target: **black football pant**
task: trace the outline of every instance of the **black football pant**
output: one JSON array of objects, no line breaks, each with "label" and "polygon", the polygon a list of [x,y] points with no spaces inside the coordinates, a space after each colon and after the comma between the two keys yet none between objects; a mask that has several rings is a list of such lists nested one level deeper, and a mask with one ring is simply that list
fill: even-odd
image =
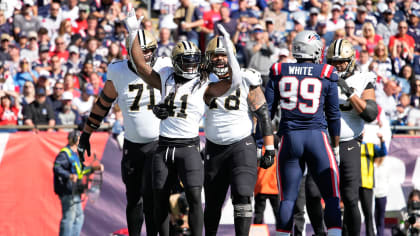
[{"label": "black football pant", "polygon": [[363,213],[365,218],[366,234],[366,236],[374,236],[373,215],[373,190],[371,189],[364,188],[360,187],[359,191],[359,195]]},{"label": "black football pant", "polygon": [[140,236],[144,217],[143,218],[143,212],[145,216],[146,230],[148,236],[155,236],[157,234],[153,220],[153,202],[152,179],[152,174],[151,170],[152,164],[152,158],[157,146],[157,142],[158,141],[144,144],[134,143],[125,139],[123,147],[123,157],[121,163],[121,168],[122,178],[126,188],[126,196],[127,200],[126,213],[126,217],[129,233],[130,236]]}]

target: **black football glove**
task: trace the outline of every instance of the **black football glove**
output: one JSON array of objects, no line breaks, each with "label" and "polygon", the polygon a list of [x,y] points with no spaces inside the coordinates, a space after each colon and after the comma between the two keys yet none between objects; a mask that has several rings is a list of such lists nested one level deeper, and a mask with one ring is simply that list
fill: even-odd
[{"label": "black football glove", "polygon": [[157,118],[161,119],[162,120],[166,119],[169,115],[169,110],[167,105],[163,103],[153,106],[153,112]]},{"label": "black football glove", "polygon": [[261,158],[260,163],[260,167],[266,169],[267,169],[274,164],[275,152],[275,150],[265,150],[265,152],[263,156]]},{"label": "black football glove", "polygon": [[346,95],[348,98],[352,96],[354,92],[354,88],[348,86],[348,85],[344,79],[342,78],[340,78],[337,83],[337,84],[340,88],[342,93]]},{"label": "black football glove", "polygon": [[86,151],[88,156],[90,156],[90,141],[89,141],[91,134],[89,133],[83,132],[80,137],[79,142],[77,149],[79,157],[79,158],[82,164],[84,161],[84,152]]}]

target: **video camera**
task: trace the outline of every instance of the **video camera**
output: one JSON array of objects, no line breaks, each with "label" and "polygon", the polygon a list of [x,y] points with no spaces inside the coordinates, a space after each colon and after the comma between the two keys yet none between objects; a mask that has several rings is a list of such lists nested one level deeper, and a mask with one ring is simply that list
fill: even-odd
[{"label": "video camera", "polygon": [[411,201],[407,203],[408,217],[406,221],[410,226],[409,229],[410,235],[414,236],[415,235],[420,235],[420,230],[417,228],[412,226],[417,223],[415,222],[420,221],[420,202],[416,201]]}]

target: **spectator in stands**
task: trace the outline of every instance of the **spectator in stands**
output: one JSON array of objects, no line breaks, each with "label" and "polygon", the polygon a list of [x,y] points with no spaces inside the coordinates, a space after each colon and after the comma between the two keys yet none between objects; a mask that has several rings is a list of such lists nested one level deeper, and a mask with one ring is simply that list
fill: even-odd
[{"label": "spectator in stands", "polygon": [[413,37],[414,41],[418,43],[415,44],[415,53],[418,54],[420,53],[420,25],[419,21],[420,15],[420,9],[416,10],[412,10],[409,14],[408,22],[409,26],[407,34]]},{"label": "spectator in stands", "polygon": [[17,42],[17,45],[21,50],[25,48],[28,42],[28,39],[27,32],[23,31],[24,32],[20,32],[15,41]]},{"label": "spectator in stands", "polygon": [[272,19],[268,18],[266,18],[265,21],[265,25],[268,35],[269,33],[269,38],[270,42],[274,44],[275,46],[279,46],[281,42],[283,37],[284,37],[283,33],[275,30],[274,22]]},{"label": "spectator in stands", "polygon": [[[403,92],[399,98],[399,102],[396,108],[396,116],[395,120],[392,120],[391,123],[393,125],[407,126],[407,121],[408,115],[410,111],[412,108],[410,105],[410,98],[409,94]],[[406,133],[406,131],[398,131],[395,133]]]},{"label": "spectator in stands", "polygon": [[215,30],[215,35],[221,35],[221,34],[218,29],[217,25],[220,24],[224,27],[229,34],[231,39],[233,40],[237,27],[238,23],[236,19],[234,19],[230,18],[230,11],[228,7],[222,5],[220,9],[220,12],[221,20],[215,23],[214,32]]},{"label": "spectator in stands", "polygon": [[[55,117],[54,112],[50,104],[46,102],[46,93],[45,88],[39,87],[36,90],[36,96],[34,101],[28,105],[23,109],[24,123],[26,125],[32,126],[39,125],[48,125],[51,127],[55,125]],[[53,128],[48,128],[48,131],[53,131]]]},{"label": "spectator in stands", "polygon": [[23,91],[19,100],[21,101],[21,106],[24,107],[27,105],[28,105],[34,101],[35,99],[35,84],[31,81],[27,81],[24,83],[23,90]]},{"label": "spectator in stands", "polygon": [[312,7],[309,12],[309,18],[306,22],[306,25],[305,30],[309,30],[316,31],[316,27],[318,23],[318,18],[319,12],[318,8]]},{"label": "spectator in stands", "polygon": [[78,75],[77,73],[80,88],[82,88],[86,85],[85,84],[90,82],[90,77],[93,72],[94,72],[93,62],[92,60],[88,60],[84,62],[81,72]]},{"label": "spectator in stands", "polygon": [[60,225],[59,235],[80,235],[84,220],[84,213],[83,213],[80,187],[84,187],[80,185],[83,176],[93,171],[98,170],[103,171],[104,168],[102,164],[92,163],[92,166],[83,166],[77,153],[77,146],[79,142],[79,131],[74,131],[69,133],[68,138],[68,145],[61,149],[55,160],[53,169],[54,173],[54,191],[59,197],[61,202],[62,214]]},{"label": "spectator in stands", "polygon": [[[167,28],[164,27],[160,29],[160,34],[158,45],[158,47],[155,53],[157,57],[170,57],[172,52],[172,50],[175,45],[170,39],[170,30]],[[114,54],[115,56],[115,51]]]},{"label": "spectator in stands", "polygon": [[252,25],[259,23],[258,22],[258,17],[252,10],[249,6],[248,4],[248,0],[239,0],[239,7],[237,10],[231,11],[231,13],[230,17],[233,19],[239,19],[239,18],[244,16],[248,18],[248,23]]},{"label": "spectator in stands", "polygon": [[72,23],[68,20],[67,19],[63,19],[60,24],[58,30],[54,33],[52,34],[51,39],[54,40],[56,40],[58,36],[59,37],[65,42],[65,45],[69,45],[71,41],[72,31]]},{"label": "spectator in stands", "polygon": [[5,17],[4,12],[3,10],[0,10],[0,35],[3,34],[11,34],[12,32],[12,25],[7,22],[7,18]]},{"label": "spectator in stands", "polygon": [[62,101],[61,103],[63,93],[64,91],[64,86],[62,81],[57,81],[54,85],[52,94],[47,97],[47,102],[50,103],[52,108],[55,113],[56,115],[59,109],[60,110],[62,106]]},{"label": "spectator in stands", "polygon": [[412,11],[413,1],[411,0],[407,0],[405,1],[398,1],[397,4],[397,9],[395,13],[395,21],[399,23],[399,22],[403,21],[407,21],[409,17],[409,13]]},{"label": "spectator in stands", "polygon": [[382,77],[389,78],[392,76],[392,64],[391,60],[388,56],[388,50],[385,44],[383,44],[385,43],[380,41],[376,46],[374,50],[373,58],[373,62],[374,61],[378,63],[378,67],[377,74]]},{"label": "spectator in stands", "polygon": [[410,105],[416,108],[420,108],[420,75],[416,75],[415,78],[416,79],[411,80],[411,89],[410,93],[411,97]]},{"label": "spectator in stands", "polygon": [[[301,14],[296,13],[295,15],[294,13],[293,19],[294,27],[294,31],[296,31],[298,33],[304,30],[306,26],[306,16]],[[328,29],[328,26],[327,27]]]},{"label": "spectator in stands", "polygon": [[393,74],[399,74],[402,67],[407,64],[410,64],[413,58],[413,56],[412,52],[409,48],[409,47],[405,41],[400,41],[396,40],[396,41],[393,45],[391,53],[392,64],[392,68]]},{"label": "spectator in stands", "polygon": [[[418,107],[416,108],[411,109],[408,115],[407,120],[407,126],[415,127],[419,127],[420,125],[420,108],[419,110]],[[411,135],[418,135],[419,133],[419,131],[410,130],[408,133]]]},{"label": "spectator in stands", "polygon": [[67,61],[69,56],[69,52],[66,49],[67,46],[65,41],[63,37],[58,36],[58,37],[55,38],[55,50],[51,52],[50,53],[50,57],[57,55],[62,62]]},{"label": "spectator in stands", "polygon": [[42,71],[49,71],[51,70],[51,66],[49,62],[50,60],[49,52],[49,48],[48,45],[40,45],[39,48],[39,55],[37,60],[33,62],[32,63],[32,69],[38,72],[39,75]]},{"label": "spectator in stands", "polygon": [[382,108],[382,112],[384,112],[386,118],[388,122],[389,122],[396,119],[397,109],[396,111],[397,102],[395,98],[396,94],[397,96],[401,90],[401,89],[394,80],[388,80],[383,82],[383,85],[377,86],[375,91],[376,99],[377,104]]},{"label": "spectator in stands", "polygon": [[415,79],[415,75],[413,69],[413,68],[410,64],[406,64],[406,65],[402,67],[400,72],[397,78],[402,88],[402,92],[405,93],[409,94],[411,90],[411,85]]},{"label": "spectator in stands", "polygon": [[369,70],[369,66],[372,60],[372,58],[371,58],[366,50],[362,50],[360,53],[359,59],[358,59],[357,63],[362,73],[363,72],[368,72]]},{"label": "spectator in stands", "polygon": [[200,31],[202,26],[204,22],[202,18],[202,14],[198,7],[192,5],[191,0],[181,0],[181,6],[176,10],[174,18],[175,23],[178,24],[178,29],[177,34],[178,40],[183,37],[187,40],[191,41],[199,47],[199,36],[198,32]]},{"label": "spectator in stands", "polygon": [[9,46],[11,41],[13,41],[13,39],[9,34],[5,33],[4,32],[1,36],[0,41],[1,39],[0,48],[0,60],[11,60],[11,57],[9,51]]},{"label": "spectator in stands", "polygon": [[262,17],[264,20],[268,18],[272,19],[274,22],[274,29],[275,31],[284,32],[286,29],[286,25],[288,14],[288,13],[282,10],[283,8],[283,0],[273,0],[272,2],[271,0],[271,5],[264,10],[263,17]]},{"label": "spectator in stands", "polygon": [[73,104],[76,108],[76,109],[82,117],[84,119],[88,117],[89,113],[90,112],[93,105],[93,103],[95,99],[93,95],[94,95],[94,91],[91,85],[90,84],[86,84],[84,87],[83,91],[82,89],[82,94],[80,98],[74,98],[73,100]]},{"label": "spectator in stands", "polygon": [[50,36],[56,35],[57,32],[63,19],[65,19],[66,18],[62,18],[62,13],[59,2],[53,2],[50,4],[49,11],[49,15],[41,20],[41,27],[45,27],[48,31]]},{"label": "spectator in stands", "polygon": [[89,60],[91,60],[93,64],[94,67],[99,67],[103,59],[103,58],[97,51],[99,45],[97,39],[93,37],[92,37],[88,39],[86,49],[81,56],[81,60],[83,63]]},{"label": "spectator in stands", "polygon": [[13,29],[14,35],[18,35],[22,32],[38,31],[40,27],[40,23],[39,19],[35,16],[33,14],[33,10],[32,8],[34,4],[33,0],[24,0],[23,3],[22,9],[20,14],[15,15],[13,22]]},{"label": "spectator in stands", "polygon": [[[19,109],[20,109],[18,97],[14,93],[10,93],[5,91],[0,91],[1,96],[0,97],[0,125],[18,125],[18,117]],[[15,97],[12,96],[13,94]],[[13,101],[12,98],[13,97]]]},{"label": "spectator in stands", "polygon": [[49,49],[49,48],[51,44],[50,39],[51,39],[49,35],[48,34],[48,30],[46,28],[42,27],[41,27],[38,32],[38,41],[39,45],[47,45],[48,47],[48,51]]},{"label": "spectator in stands", "polygon": [[10,74],[10,72],[4,67],[6,66],[4,61],[2,60],[0,60],[0,91],[15,92],[15,86],[13,78]]},{"label": "spectator in stands", "polygon": [[65,2],[65,5],[62,5],[62,19],[70,19],[71,22],[73,22],[78,18],[79,14],[78,0],[70,0]]},{"label": "spectator in stands", "polygon": [[[406,21],[402,21],[398,23],[398,32],[397,34],[390,37],[389,45],[389,49],[392,50],[395,44],[399,42],[403,43],[404,49],[404,53],[407,53],[413,55],[415,44],[414,38],[407,34],[408,30],[408,25]],[[411,61],[412,59],[412,55],[410,60]]]},{"label": "spectator in stands", "polygon": [[98,73],[94,72],[93,72],[90,77],[91,81],[92,88],[94,92],[93,96],[98,96],[102,90],[104,85],[102,79]]},{"label": "spectator in stands", "polygon": [[233,43],[236,45],[237,57],[239,63],[242,67],[246,67],[248,63],[248,55],[246,50],[246,46],[250,39],[252,31],[251,30],[251,26],[248,22],[248,18],[244,16],[242,18],[241,16],[237,25],[236,31],[232,39]]},{"label": "spectator in stands", "polygon": [[64,65],[66,69],[64,70],[67,72],[75,74],[80,72],[82,65],[81,60],[79,54],[79,49],[77,46],[73,45],[72,44],[69,48],[69,57],[68,61]]},{"label": "spectator in stands", "polygon": [[205,34],[204,47],[205,48],[207,44],[208,41],[213,37],[215,33],[215,29],[214,27],[216,22],[221,20],[220,10],[221,6],[224,1],[225,0],[210,0],[210,4],[211,8],[209,11],[205,11],[203,14],[203,19],[204,23],[202,28],[201,28],[203,33]]},{"label": "spectator in stands", "polygon": [[85,38],[92,38],[96,37],[96,33],[98,25],[98,18],[93,15],[89,15],[87,19],[87,27],[85,31],[84,30]]},{"label": "spectator in stands", "polygon": [[74,74],[68,73],[67,73],[64,78],[63,86],[65,92],[71,92],[73,96],[73,98],[79,98],[81,95],[79,88],[78,79]]},{"label": "spectator in stands", "polygon": [[331,16],[331,6],[332,8],[331,2],[327,1],[322,1],[321,4],[319,17],[318,17],[320,21],[327,22],[328,18],[329,20]]},{"label": "spectator in stands", "polygon": [[28,33],[28,36],[29,42],[26,47],[21,50],[20,55],[23,59],[24,57],[28,58],[31,63],[39,59],[39,52],[37,40],[38,38],[37,33],[34,31],[32,31]]},{"label": "spectator in stands", "polygon": [[360,48],[360,45],[364,45],[366,43],[366,39],[364,37],[360,37],[355,35],[355,24],[353,20],[346,20],[344,28],[345,30],[345,39],[352,43],[353,47],[355,47],[356,50]]},{"label": "spectator in stands", "polygon": [[264,89],[269,79],[269,68],[274,62],[271,56],[275,53],[275,47],[269,40],[268,34],[259,23],[253,27],[253,40],[248,42],[246,46],[247,52],[250,57],[249,64],[248,62],[248,67],[256,70],[261,73],[261,76],[263,80],[263,84],[262,85]]},{"label": "spectator in stands", "polygon": [[[398,9],[396,5],[396,4],[395,0],[385,0],[385,4],[386,3],[388,8],[393,12],[394,15]],[[397,23],[400,21],[396,21]]]},{"label": "spectator in stands", "polygon": [[[55,120],[57,125],[76,125],[80,126],[82,124],[82,120],[77,110],[73,109],[72,104],[73,96],[71,92],[64,92],[61,97],[60,101],[59,101],[61,104],[59,109],[57,110]],[[70,128],[65,128],[63,129],[57,129],[60,131],[64,131],[69,132],[74,129]]]},{"label": "spectator in stands", "polygon": [[49,76],[54,82],[60,80],[64,78],[65,73],[62,62],[59,57],[58,55],[55,55],[51,57],[51,72],[50,70]]},{"label": "spectator in stands", "polygon": [[387,8],[382,13],[381,21],[377,24],[376,30],[377,34],[381,36],[383,38],[385,45],[389,45],[389,40],[391,36],[397,34],[398,30],[398,25],[393,18],[393,12],[391,9]]},{"label": "spectator in stands", "polygon": [[355,35],[360,37],[363,36],[363,32],[362,28],[364,23],[368,21],[366,18],[367,14],[367,8],[364,6],[362,5],[357,8],[357,11],[355,23]]},{"label": "spectator in stands", "polygon": [[11,76],[14,78],[15,78],[20,69],[20,60],[21,62],[20,54],[20,50],[18,46],[14,44],[10,44],[12,45],[9,45],[9,52],[11,59],[12,60],[6,60],[6,62],[5,64],[9,71]]},{"label": "spectator in stands", "polygon": [[20,61],[20,68],[19,66],[20,72],[17,73],[14,79],[16,85],[19,87],[20,91],[22,91],[23,86],[26,81],[30,81],[36,83],[38,79],[39,74],[35,71],[31,69],[30,62],[27,58],[22,58]]},{"label": "spectator in stands", "polygon": [[88,29],[87,28],[87,19],[89,15],[90,9],[89,5],[86,3],[81,2],[78,6],[79,12],[79,16],[75,21],[75,23],[72,30],[73,32],[74,33],[79,34],[83,34],[84,30]]},{"label": "spectator in stands", "polygon": [[327,23],[327,27],[328,31],[330,31],[334,32],[339,29],[344,29],[345,25],[345,22],[343,18],[341,18],[342,15],[341,6],[337,4],[335,4],[334,6],[333,4],[331,18],[328,19]]},{"label": "spectator in stands", "polygon": [[373,56],[374,52],[374,49],[378,43],[382,41],[383,43],[382,37],[376,34],[375,29],[372,23],[371,22],[367,22],[363,24],[362,29],[362,33],[366,43],[362,44],[363,49],[367,50],[370,56]]},{"label": "spectator in stands", "polygon": [[51,81],[53,80],[49,78],[49,74],[44,72],[40,74],[36,83],[35,82],[35,86],[36,88],[41,87],[45,88],[46,94],[48,96],[52,94],[52,87],[55,82],[56,81]]}]

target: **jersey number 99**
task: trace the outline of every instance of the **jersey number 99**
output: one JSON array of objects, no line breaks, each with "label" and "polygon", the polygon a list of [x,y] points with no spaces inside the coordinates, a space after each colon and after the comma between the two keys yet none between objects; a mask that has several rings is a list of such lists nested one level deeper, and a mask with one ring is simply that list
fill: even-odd
[{"label": "jersey number 99", "polygon": [[[301,113],[308,114],[313,114],[317,112],[320,102],[321,91],[322,87],[322,83],[319,79],[311,77],[306,77],[299,81],[297,77],[293,76],[285,76],[280,79],[279,83],[280,97],[280,105],[282,109],[291,110],[298,108]],[[308,100],[308,103],[298,101],[298,96],[305,100]]]}]

